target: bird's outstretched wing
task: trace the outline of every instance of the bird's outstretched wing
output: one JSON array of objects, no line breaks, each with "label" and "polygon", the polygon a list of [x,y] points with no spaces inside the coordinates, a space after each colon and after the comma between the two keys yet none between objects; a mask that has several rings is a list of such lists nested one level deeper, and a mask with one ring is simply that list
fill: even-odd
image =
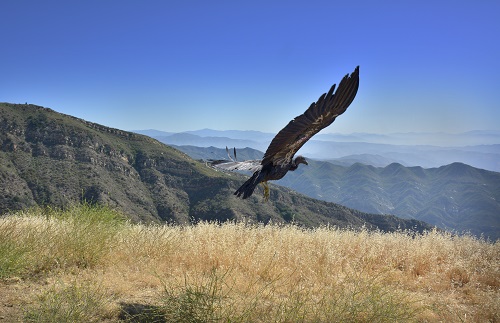
[{"label": "bird's outstretched wing", "polygon": [[346,75],[341,81],[335,92],[335,84],[330,88],[329,92],[324,94],[301,115],[295,118],[276,135],[269,146],[262,161],[262,166],[271,163],[275,165],[289,163],[297,151],[313,136],[321,130],[331,124],[335,118],[343,113],[353,101],[358,89],[359,83],[359,65],[350,76]]},{"label": "bird's outstretched wing", "polygon": [[242,162],[237,161],[236,148],[233,148],[233,158],[231,155],[229,150],[226,145],[226,152],[229,159],[227,160],[208,160],[208,164],[213,167],[223,170],[228,171],[250,171],[254,172],[262,168],[261,160],[254,160],[240,161]]},{"label": "bird's outstretched wing", "polygon": [[262,169],[261,160],[251,160],[238,162],[233,160],[211,160],[209,162],[210,166],[220,169],[228,171],[240,171],[244,170],[253,172]]}]

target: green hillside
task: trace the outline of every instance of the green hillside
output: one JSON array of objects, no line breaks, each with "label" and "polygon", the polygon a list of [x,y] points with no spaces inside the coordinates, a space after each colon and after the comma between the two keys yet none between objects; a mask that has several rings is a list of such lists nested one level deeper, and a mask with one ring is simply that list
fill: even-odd
[{"label": "green hillside", "polygon": [[460,163],[455,163],[436,168],[407,167],[394,163],[382,168],[357,163],[347,167],[334,165],[326,162],[312,161],[308,169],[298,170],[297,176],[285,178],[279,183],[309,196],[340,204],[370,213],[393,214],[401,217],[418,219],[445,229],[460,232],[466,231],[478,236],[483,235],[494,240],[500,238],[500,173],[479,169]]},{"label": "green hillside", "polygon": [[261,190],[247,200],[236,199],[231,193],[245,180],[242,175],[218,172],[174,149],[146,136],[110,128],[58,113],[50,109],[32,105],[1,103],[0,111],[0,214],[33,206],[52,206],[64,208],[83,200],[93,203],[105,204],[126,214],[134,221],[148,222],[191,223],[201,220],[244,220],[249,222],[278,223],[293,221],[300,225],[310,227],[329,224],[347,227],[391,230],[410,228],[421,230],[431,228],[425,224],[417,221],[365,213],[332,203],[315,200],[278,186],[272,186],[270,203],[263,203]]}]

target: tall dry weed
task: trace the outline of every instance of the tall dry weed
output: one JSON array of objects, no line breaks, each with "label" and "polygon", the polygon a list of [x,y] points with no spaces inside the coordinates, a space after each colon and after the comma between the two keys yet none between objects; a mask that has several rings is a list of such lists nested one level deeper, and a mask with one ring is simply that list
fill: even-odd
[{"label": "tall dry weed", "polygon": [[[294,226],[261,225],[238,223],[200,223],[194,226],[148,226],[101,220],[78,224],[70,218],[40,214],[32,217],[14,216],[0,219],[0,233],[9,233],[10,239],[0,241],[0,250],[4,244],[5,254],[21,254],[11,259],[24,258],[2,274],[6,277],[22,273],[24,278],[42,272],[63,281],[83,280],[88,281],[98,280],[108,299],[115,299],[116,317],[127,319],[138,317],[167,321],[296,322],[339,322],[460,321],[493,322],[499,320],[499,282],[500,244],[488,242],[468,236],[456,236],[436,231],[418,235],[402,232],[389,233],[345,230],[328,227],[305,229]],[[28,252],[22,245],[29,245],[35,252]],[[30,245],[29,239],[42,243]],[[14,240],[24,241],[12,246]]]}]

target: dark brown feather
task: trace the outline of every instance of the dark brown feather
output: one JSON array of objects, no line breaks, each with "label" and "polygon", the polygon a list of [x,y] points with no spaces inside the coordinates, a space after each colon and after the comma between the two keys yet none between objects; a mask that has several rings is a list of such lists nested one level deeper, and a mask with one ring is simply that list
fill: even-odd
[{"label": "dark brown feather", "polygon": [[334,121],[336,117],[344,113],[355,97],[359,86],[359,65],[350,76],[346,75],[341,81],[335,92],[335,84],[330,88],[329,92],[324,94],[301,115],[296,117],[291,121],[274,137],[265,154],[261,164],[266,165],[271,163],[274,165],[290,163],[297,151],[313,136],[321,130],[328,126]]}]

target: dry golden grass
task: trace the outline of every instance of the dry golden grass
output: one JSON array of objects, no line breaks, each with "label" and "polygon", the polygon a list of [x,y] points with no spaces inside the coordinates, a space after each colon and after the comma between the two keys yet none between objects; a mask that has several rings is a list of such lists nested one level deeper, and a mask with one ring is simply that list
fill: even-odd
[{"label": "dry golden grass", "polygon": [[76,221],[74,216],[49,216],[45,214],[17,215],[0,218],[0,265],[10,270],[0,271],[0,315],[7,321],[110,321],[127,320],[133,322],[145,321],[208,322],[397,322],[497,322],[500,318],[500,244],[487,242],[467,236],[457,237],[437,232],[414,236],[404,233],[357,232],[332,228],[306,230],[293,226],[265,226],[228,223],[222,225],[203,223],[193,226],[145,226],[109,221],[102,214],[111,211],[84,206],[67,212],[90,215],[100,213],[93,222]]}]

